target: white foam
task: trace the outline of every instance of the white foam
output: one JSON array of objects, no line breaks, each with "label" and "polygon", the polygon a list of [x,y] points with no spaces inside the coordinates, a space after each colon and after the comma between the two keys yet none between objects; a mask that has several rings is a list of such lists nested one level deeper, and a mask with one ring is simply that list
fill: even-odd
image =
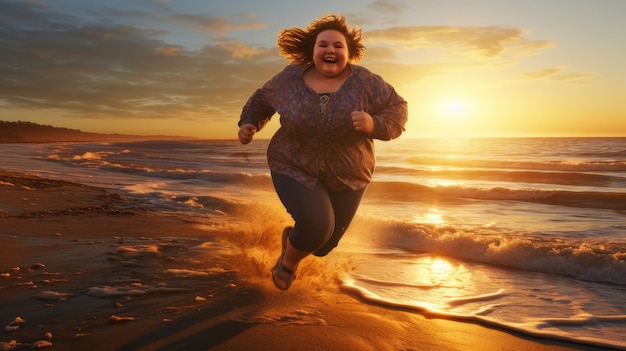
[{"label": "white foam", "polygon": [[144,285],[140,283],[133,283],[126,286],[110,286],[92,287],[88,288],[87,293],[88,296],[99,298],[108,298],[126,296],[133,296],[142,295],[150,293],[158,293],[163,292],[167,293],[189,291],[185,288],[173,288],[167,287],[165,283],[158,283],[154,285]]},{"label": "white foam", "polygon": [[37,296],[39,299],[53,301],[60,301],[65,300],[74,296],[74,294],[70,293],[64,293],[52,291],[47,290],[49,291],[44,291],[38,294]]},{"label": "white foam", "polygon": [[99,160],[103,158],[101,157],[107,153],[104,152],[85,152],[85,153],[81,155],[77,155],[72,157],[72,160]]},{"label": "white foam", "polygon": [[[448,257],[443,258],[429,254],[412,255],[408,253],[400,254],[374,255],[351,252],[351,261],[354,265],[354,273],[346,274],[342,279],[342,290],[355,294],[366,301],[384,306],[412,310],[421,313],[466,321],[488,324],[530,335],[626,350],[626,338],[622,330],[626,324],[626,311],[623,307],[623,289],[617,286],[574,280],[554,275],[495,268],[487,265],[458,261]],[[421,282],[431,282],[430,286]]]},{"label": "white foam", "polygon": [[206,277],[210,275],[224,274],[225,273],[232,272],[219,267],[205,269],[201,270],[181,269],[177,268],[167,269],[163,272],[173,275],[180,277]]},{"label": "white foam", "polygon": [[123,246],[118,246],[116,250],[119,252],[125,253],[136,254],[157,254],[159,253],[159,249],[158,245],[136,245],[132,246],[128,245],[121,245]]},{"label": "white foam", "polygon": [[89,296],[103,298],[115,297],[124,296],[128,296],[141,295],[147,293],[143,290],[132,287],[123,287],[106,286],[102,287],[92,287],[88,288],[87,295]]}]

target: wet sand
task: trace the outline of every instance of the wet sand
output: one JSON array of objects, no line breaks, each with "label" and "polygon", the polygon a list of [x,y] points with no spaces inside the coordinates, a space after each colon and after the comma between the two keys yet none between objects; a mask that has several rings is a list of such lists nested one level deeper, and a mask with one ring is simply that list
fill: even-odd
[{"label": "wet sand", "polygon": [[[277,290],[271,283],[269,269],[278,253],[278,232],[271,244],[260,242],[242,245],[241,236],[234,240],[232,229],[221,231],[219,225],[156,210],[136,199],[128,199],[112,191],[66,182],[48,180],[0,170],[0,327],[0,350],[40,348],[55,350],[504,350],[598,350],[590,347],[531,337],[485,326],[437,318],[399,309],[384,308],[369,304],[341,291],[330,267],[315,263],[303,263],[304,267],[319,274],[302,274],[287,293]],[[268,253],[258,253],[259,247],[269,247]],[[242,228],[241,235],[245,240],[248,229]]]}]

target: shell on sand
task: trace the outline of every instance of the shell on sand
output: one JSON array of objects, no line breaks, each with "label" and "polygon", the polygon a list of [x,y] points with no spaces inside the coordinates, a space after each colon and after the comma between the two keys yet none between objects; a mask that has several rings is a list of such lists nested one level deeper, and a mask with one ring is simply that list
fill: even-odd
[{"label": "shell on sand", "polygon": [[4,329],[6,332],[10,332],[18,330],[20,326],[18,325],[26,323],[26,320],[18,316],[14,320],[4,327]]},{"label": "shell on sand", "polygon": [[15,340],[11,340],[8,342],[0,342],[0,351],[6,351],[14,349],[17,345],[17,341]]},{"label": "shell on sand", "polygon": [[124,317],[113,315],[111,315],[109,319],[109,323],[119,323],[133,321],[136,319],[133,317]]},{"label": "shell on sand", "polygon": [[32,348],[36,348],[36,349],[48,347],[52,346],[52,342],[45,340],[40,340],[35,342],[34,341]]},{"label": "shell on sand", "polygon": [[37,263],[36,263],[30,266],[30,269],[35,270],[45,268],[45,264],[39,262]]}]

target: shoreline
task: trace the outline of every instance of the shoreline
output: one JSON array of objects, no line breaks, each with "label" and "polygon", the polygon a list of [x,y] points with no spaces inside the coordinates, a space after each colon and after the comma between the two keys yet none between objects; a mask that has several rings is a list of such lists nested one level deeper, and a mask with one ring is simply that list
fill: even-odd
[{"label": "shoreline", "polygon": [[[137,200],[128,200],[113,191],[0,170],[0,324],[18,326],[17,330],[0,332],[0,344],[15,341],[18,348],[29,348],[40,340],[52,343],[51,350],[276,350],[537,350],[541,351],[594,350],[599,348],[547,339],[537,338],[478,324],[442,319],[400,309],[385,308],[368,303],[343,292],[333,279],[304,276],[288,292],[281,292],[272,285],[267,265],[275,258],[270,254],[266,262],[249,262],[244,252],[224,254],[223,249],[233,245],[229,238],[193,219],[164,214],[150,209]],[[20,324],[17,317],[27,321]]]}]

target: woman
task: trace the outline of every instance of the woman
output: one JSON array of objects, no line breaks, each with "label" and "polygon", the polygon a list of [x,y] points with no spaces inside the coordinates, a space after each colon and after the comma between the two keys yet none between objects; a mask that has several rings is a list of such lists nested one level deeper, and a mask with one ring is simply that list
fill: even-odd
[{"label": "woman", "polygon": [[344,16],[328,15],[313,22],[304,30],[297,28],[283,30],[279,35],[277,44],[282,53],[291,63],[267,82],[251,96],[243,108],[239,124],[238,138],[244,144],[249,143],[256,132],[266,125],[274,113],[279,113],[281,126],[273,136],[268,147],[267,157],[274,186],[281,201],[294,220],[294,227],[285,228],[282,237],[283,250],[272,270],[273,281],[277,288],[286,291],[291,285],[300,261],[310,255],[325,256],[337,245],[353,218],[373,174],[375,160],[373,139],[390,140],[401,135],[407,120],[407,103],[381,77],[354,63],[360,59],[365,48],[361,43],[361,30],[347,27]]}]

